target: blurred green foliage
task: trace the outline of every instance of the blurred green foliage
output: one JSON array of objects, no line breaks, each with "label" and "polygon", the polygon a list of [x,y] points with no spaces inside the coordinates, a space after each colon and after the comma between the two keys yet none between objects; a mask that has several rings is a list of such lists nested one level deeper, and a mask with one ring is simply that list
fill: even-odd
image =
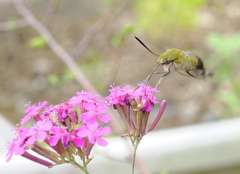
[{"label": "blurred green foliage", "polygon": [[48,80],[50,84],[56,87],[62,87],[64,86],[69,82],[73,81],[75,78],[71,70],[70,70],[66,68],[61,75],[55,74],[53,73],[48,76]]},{"label": "blurred green foliage", "polygon": [[167,170],[163,170],[163,172],[162,170],[160,174],[170,174]]},{"label": "blurred green foliage", "polygon": [[123,41],[124,39],[135,31],[135,27],[132,25],[129,25],[125,26],[121,32],[116,35],[115,36],[112,40],[111,42],[114,47],[118,47]]},{"label": "blurred green foliage", "polygon": [[59,76],[56,74],[52,74],[54,73],[50,74],[48,77],[48,80],[50,84],[56,87],[58,87],[62,86],[62,83]]},{"label": "blurred green foliage", "polygon": [[144,31],[148,32],[150,36],[154,37],[158,37],[164,34],[172,34],[177,29],[181,30],[182,29],[188,29],[193,28],[197,26],[196,17],[197,19],[198,10],[202,5],[206,4],[206,0],[150,0],[152,1],[144,0],[140,0],[135,2],[134,8],[135,10],[137,20],[136,25],[138,28],[142,28]]},{"label": "blurred green foliage", "polygon": [[218,99],[224,104],[224,108],[222,108],[222,114],[227,117],[231,116],[235,116],[240,114],[240,108],[239,110],[240,102],[240,80],[239,76],[240,72],[240,64],[239,66],[240,61],[239,57],[240,51],[240,33],[236,33],[231,35],[226,35],[214,33],[207,37],[206,42],[207,46],[213,51],[211,58],[212,62],[210,62],[215,68],[215,73],[214,80],[218,87],[216,94]]},{"label": "blurred green foliage", "polygon": [[113,0],[103,0],[101,1],[105,4],[109,4],[112,3]]},{"label": "blurred green foliage", "polygon": [[81,70],[90,80],[95,86],[96,87],[98,91],[102,91],[106,89],[105,77],[106,77],[109,72],[110,65],[109,67],[108,63],[110,62],[104,62],[101,60],[101,56],[97,50],[93,48],[89,48],[88,52],[87,53],[87,57],[85,60],[81,61],[79,66]]},{"label": "blurred green foliage", "polygon": [[[93,49],[89,49],[91,50],[88,53],[87,58],[79,63],[79,67],[84,74],[89,78],[90,78],[91,82],[93,82],[96,88],[100,91],[105,90],[106,86],[104,79],[105,75],[104,74],[108,73],[109,69],[105,67],[110,67],[108,66],[103,64],[105,63],[100,60],[100,56],[98,52]],[[56,87],[60,87],[59,88],[66,86],[69,82],[72,82],[75,78],[75,77],[71,70],[66,68],[61,74],[57,74],[53,73],[48,76],[48,80],[50,84]]]},{"label": "blurred green foliage", "polygon": [[40,36],[35,37],[31,38],[28,42],[28,46],[32,48],[45,48],[46,46],[46,42],[44,38]]}]

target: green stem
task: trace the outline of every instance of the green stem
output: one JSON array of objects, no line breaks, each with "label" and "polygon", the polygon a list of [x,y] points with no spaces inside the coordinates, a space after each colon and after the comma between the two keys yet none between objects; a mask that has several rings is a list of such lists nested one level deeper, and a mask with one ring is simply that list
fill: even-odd
[{"label": "green stem", "polygon": [[86,165],[82,166],[76,162],[74,160],[74,165],[75,165],[82,170],[85,174],[89,174],[89,173],[86,166],[84,166]]},{"label": "green stem", "polygon": [[86,170],[88,169],[84,167],[83,171],[84,171],[85,174],[89,174],[90,173]]},{"label": "green stem", "polygon": [[135,165],[136,157],[136,153],[138,145],[138,141],[137,144],[134,145],[133,159],[132,164],[132,174],[134,174]]}]

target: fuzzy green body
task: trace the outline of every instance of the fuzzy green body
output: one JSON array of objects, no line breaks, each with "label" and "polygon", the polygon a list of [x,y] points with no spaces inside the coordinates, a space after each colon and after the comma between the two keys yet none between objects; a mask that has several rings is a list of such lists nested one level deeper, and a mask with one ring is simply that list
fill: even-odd
[{"label": "fuzzy green body", "polygon": [[[159,56],[158,59],[158,63],[157,65],[152,72],[147,78],[146,81],[149,81],[153,74],[163,74],[162,77],[166,76],[166,75],[170,74],[170,68],[173,67],[178,72],[183,75],[195,77],[204,78],[207,76],[212,76],[213,74],[212,72],[208,71],[206,71],[204,64],[200,57],[199,57],[195,54],[188,51],[185,51],[173,48],[168,50],[162,54],[160,56],[149,49],[139,38],[135,36],[135,37],[148,51],[157,56]],[[156,70],[161,64],[164,69],[164,72],[156,72]]]},{"label": "fuzzy green body", "polygon": [[174,49],[169,49],[164,53],[160,55],[158,59],[158,63],[163,64],[161,65],[165,66],[169,65],[170,67],[172,64],[176,71],[177,71],[181,74],[188,75],[186,74],[196,77],[205,76],[205,67],[201,58],[196,55],[193,53],[186,51],[178,50],[180,49],[176,49],[172,48]]}]

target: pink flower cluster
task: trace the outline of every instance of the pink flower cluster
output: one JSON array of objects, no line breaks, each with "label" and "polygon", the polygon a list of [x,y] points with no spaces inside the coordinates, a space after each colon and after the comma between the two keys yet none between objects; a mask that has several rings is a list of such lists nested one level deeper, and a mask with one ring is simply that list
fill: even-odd
[{"label": "pink flower cluster", "polygon": [[155,119],[148,129],[146,131],[149,115],[155,103],[158,103],[153,93],[160,92],[153,88],[149,85],[144,83],[140,83],[138,88],[134,90],[130,90],[131,86],[127,85],[121,89],[119,86],[113,86],[108,97],[104,99],[109,101],[109,105],[112,105],[118,112],[127,128],[128,133],[127,134],[130,138],[133,144],[139,143],[142,137],[147,133],[153,130],[161,118],[166,106],[166,100],[163,100],[160,106],[159,111]]},{"label": "pink flower cluster", "polygon": [[[8,146],[7,162],[11,159],[13,154],[22,156],[48,167],[51,167],[56,164],[67,163],[76,164],[75,157],[79,156],[86,164],[89,159],[89,155],[94,144],[97,144],[101,146],[106,146],[108,143],[102,137],[110,134],[111,130],[109,126],[103,127],[99,126],[99,122],[107,123],[111,120],[111,116],[103,114],[109,110],[105,105],[105,102],[95,100],[101,96],[85,91],[77,92],[77,95],[69,99],[69,101],[58,105],[53,105],[47,106],[47,102],[45,101],[36,105],[27,104],[26,115],[22,120],[16,131],[16,136]],[[38,157],[29,152],[29,149],[48,159],[48,160]],[[33,119],[36,123],[28,122]],[[26,128],[28,124],[33,124],[27,128]]]}]

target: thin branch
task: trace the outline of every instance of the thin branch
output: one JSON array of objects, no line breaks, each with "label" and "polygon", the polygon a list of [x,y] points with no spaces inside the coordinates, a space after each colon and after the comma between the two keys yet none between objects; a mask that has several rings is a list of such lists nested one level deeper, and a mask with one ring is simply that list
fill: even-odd
[{"label": "thin branch", "polygon": [[37,31],[46,41],[48,45],[55,54],[60,58],[61,58],[64,63],[71,69],[76,78],[76,79],[81,86],[86,90],[96,92],[96,90],[94,87],[87,79],[83,74],[79,68],[77,64],[73,59],[58,43],[44,25],[37,20],[28,8],[26,8],[22,2],[22,0],[13,0],[15,7],[18,13],[22,15],[25,19],[27,23]]},{"label": "thin branch", "polygon": [[73,58],[76,58],[78,56],[87,48],[94,37],[96,33],[100,31],[110,19],[113,15],[113,13],[116,9],[116,7],[120,4],[121,0],[114,0],[112,3],[102,15],[98,20],[88,31],[83,37],[82,39],[72,51],[71,54]]},{"label": "thin branch", "polygon": [[[1,22],[0,25],[0,31],[10,31],[27,27],[28,26],[29,26],[28,22],[24,19],[21,19],[17,20],[13,20],[5,22]],[[57,8],[59,0],[50,0],[47,8],[43,18],[42,23],[46,26],[48,26],[53,16],[53,15]]]},{"label": "thin branch", "polygon": [[11,31],[16,29],[23,28],[27,26],[28,26],[28,24],[26,20],[24,19],[20,19],[15,21],[1,22],[0,25],[0,31]]},{"label": "thin branch", "polygon": [[43,25],[45,25],[47,27],[50,23],[51,19],[52,21],[53,15],[56,11],[59,4],[59,0],[49,0],[49,2],[45,13],[42,21]]}]

